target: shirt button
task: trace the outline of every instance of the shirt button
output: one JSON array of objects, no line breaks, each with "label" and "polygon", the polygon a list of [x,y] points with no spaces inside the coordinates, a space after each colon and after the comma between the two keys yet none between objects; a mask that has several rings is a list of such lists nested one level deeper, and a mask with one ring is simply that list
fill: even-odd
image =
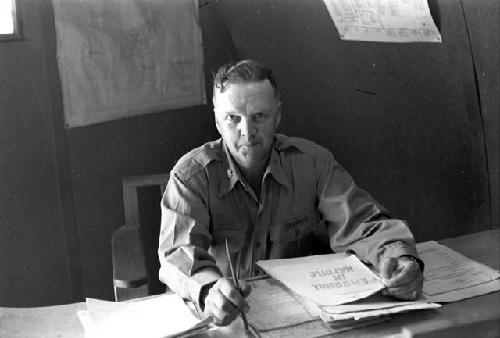
[{"label": "shirt button", "polygon": [[255,248],[259,249],[261,246],[260,240],[259,242],[258,240],[255,244]]},{"label": "shirt button", "polygon": [[232,177],[232,170],[231,169],[227,169],[227,177],[230,178]]}]

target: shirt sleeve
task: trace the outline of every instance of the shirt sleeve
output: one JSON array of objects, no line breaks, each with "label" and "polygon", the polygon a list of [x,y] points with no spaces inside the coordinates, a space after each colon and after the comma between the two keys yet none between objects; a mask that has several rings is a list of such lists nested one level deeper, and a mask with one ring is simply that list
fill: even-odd
[{"label": "shirt sleeve", "polygon": [[210,220],[207,205],[207,193],[203,193],[204,187],[203,180],[183,180],[178,173],[172,172],[161,202],[161,225],[158,251],[160,264],[159,279],[181,297],[189,300],[198,305],[201,288],[206,285],[217,281],[222,275],[212,255],[208,252],[212,239],[209,229]]},{"label": "shirt sleeve", "polygon": [[413,236],[405,220],[391,219],[387,211],[364,190],[359,188],[344,168],[329,153],[319,167],[319,179],[317,189],[319,204],[318,208],[327,226],[331,247],[335,252],[352,251],[362,260],[378,268],[381,260],[386,257],[399,257],[405,255],[413,256],[418,259]]}]

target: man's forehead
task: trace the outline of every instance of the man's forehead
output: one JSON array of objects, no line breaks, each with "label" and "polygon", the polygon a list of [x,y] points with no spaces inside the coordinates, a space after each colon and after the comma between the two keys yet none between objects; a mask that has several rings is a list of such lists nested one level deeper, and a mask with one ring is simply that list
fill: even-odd
[{"label": "man's forehead", "polygon": [[230,84],[224,93],[215,92],[214,99],[214,105],[221,108],[225,106],[235,106],[252,104],[257,105],[271,105],[277,103],[273,88],[270,82],[267,80],[256,82],[251,82]]}]

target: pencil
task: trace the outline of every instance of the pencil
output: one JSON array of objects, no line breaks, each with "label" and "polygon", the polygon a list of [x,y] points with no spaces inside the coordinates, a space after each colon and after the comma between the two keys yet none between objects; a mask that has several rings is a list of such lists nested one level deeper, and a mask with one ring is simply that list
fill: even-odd
[{"label": "pencil", "polygon": [[[225,240],[226,252],[229,265],[231,273],[233,279],[233,283],[236,289],[241,293],[241,289],[239,283],[239,276],[240,264],[238,264],[238,273],[236,274],[231,260],[228,242],[227,237]],[[245,314],[241,309],[240,312],[244,323],[245,329],[245,331],[248,331],[248,327],[249,327],[247,319]],[[238,263],[240,263],[241,259],[238,259]]]}]

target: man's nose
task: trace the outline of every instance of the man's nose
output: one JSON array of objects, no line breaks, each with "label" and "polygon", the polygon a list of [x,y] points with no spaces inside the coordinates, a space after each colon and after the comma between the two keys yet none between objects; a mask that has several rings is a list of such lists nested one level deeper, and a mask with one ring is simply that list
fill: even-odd
[{"label": "man's nose", "polygon": [[249,118],[245,117],[243,118],[242,118],[239,124],[241,137],[242,136],[246,136],[245,137],[249,138],[255,135],[256,133],[256,127],[255,123]]}]

